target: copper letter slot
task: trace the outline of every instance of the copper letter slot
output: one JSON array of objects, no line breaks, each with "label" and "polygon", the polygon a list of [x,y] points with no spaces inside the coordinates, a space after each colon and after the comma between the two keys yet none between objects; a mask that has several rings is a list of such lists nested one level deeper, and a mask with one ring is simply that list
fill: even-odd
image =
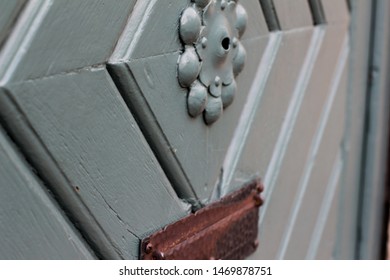
[{"label": "copper letter slot", "polygon": [[257,240],[259,208],[263,202],[262,198],[260,197],[263,187],[260,180],[256,179],[246,184],[244,187],[214,203],[209,205],[153,234],[141,242],[141,259],[242,259],[254,252],[258,244]]}]

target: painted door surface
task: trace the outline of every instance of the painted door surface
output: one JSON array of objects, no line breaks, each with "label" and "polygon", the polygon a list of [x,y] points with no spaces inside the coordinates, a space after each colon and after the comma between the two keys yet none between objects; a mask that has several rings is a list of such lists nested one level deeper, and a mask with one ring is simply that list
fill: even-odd
[{"label": "painted door surface", "polygon": [[[352,48],[360,39],[349,29],[364,12],[371,12],[372,7],[357,0],[355,10],[344,0],[250,0],[239,1],[127,0],[110,1],[32,0],[11,2],[0,0],[0,184],[1,191],[0,218],[0,258],[138,259],[140,241],[152,233],[229,194],[254,177],[261,177],[265,187],[265,203],[260,209],[258,247],[251,259],[314,259],[355,258],[358,222],[356,202],[361,190],[357,181],[361,160],[352,158],[362,151],[363,122],[354,117],[364,118],[364,110],[359,114],[356,110],[365,100],[354,100],[352,80],[359,75],[350,68],[351,57],[369,57],[364,48]],[[221,50],[223,54],[223,63],[217,52]],[[3,244],[15,244],[16,250]]]}]

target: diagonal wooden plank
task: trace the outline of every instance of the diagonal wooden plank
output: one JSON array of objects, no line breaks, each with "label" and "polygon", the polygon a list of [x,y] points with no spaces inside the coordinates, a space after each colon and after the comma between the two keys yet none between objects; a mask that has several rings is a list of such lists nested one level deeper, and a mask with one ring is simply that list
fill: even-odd
[{"label": "diagonal wooden plank", "polygon": [[289,30],[306,27],[309,27],[313,25],[312,16],[310,10],[309,5],[307,0],[293,0],[295,1],[287,0],[273,0],[273,4],[279,21],[281,30]]},{"label": "diagonal wooden plank", "polygon": [[9,34],[17,18],[26,2],[26,0],[17,0],[13,1],[4,1],[0,2],[0,9],[1,13],[0,22],[0,47],[1,47]]},{"label": "diagonal wooden plank", "polygon": [[[317,216],[320,210],[319,206],[322,202],[326,192],[326,182],[330,180],[332,167],[336,157],[341,147],[343,134],[345,126],[346,89],[347,75],[346,60],[348,57],[348,47],[344,44],[338,64],[331,82],[329,92],[323,106],[320,119],[318,121],[316,131],[311,141],[310,152],[307,154],[305,167],[304,171],[301,175],[298,188],[294,200],[294,205],[290,211],[289,220],[286,224],[283,245],[280,249],[280,258],[284,258],[289,259],[293,258],[302,259],[306,257],[306,251],[309,246],[309,241],[317,223]],[[305,231],[301,230],[305,227]]]},{"label": "diagonal wooden plank", "polygon": [[138,127],[104,68],[99,68],[8,85],[6,93],[0,94],[2,115],[10,131],[14,133],[20,147],[44,179],[49,182],[61,203],[103,258],[138,258],[139,239],[188,213],[190,207],[178,199],[161,169]]},{"label": "diagonal wooden plank", "polygon": [[10,81],[17,81],[42,77],[70,71],[88,66],[105,63],[110,56],[136,1],[120,0],[114,2],[108,0],[86,1],[56,0],[30,0],[26,6],[0,54],[0,84],[4,84]]},{"label": "diagonal wooden plank", "polygon": [[[218,197],[218,187],[223,185],[220,180],[223,173],[222,166],[224,157],[240,116],[261,57],[269,39],[268,32],[258,0],[245,1],[241,3],[246,9],[251,18],[248,22],[248,26],[242,39],[248,58],[242,73],[236,78],[237,86],[237,92],[234,102],[225,110],[222,118],[211,126],[206,126],[201,117],[191,118],[188,114],[186,103],[187,89],[180,86],[177,79],[177,62],[182,49],[178,36],[177,28],[172,33],[172,26],[176,26],[181,13],[188,3],[184,3],[176,0],[172,3],[181,2],[176,5],[166,5],[157,1],[136,4],[136,9],[144,10],[148,17],[130,18],[129,24],[126,28],[129,34],[125,32],[119,42],[110,60],[109,70],[129,107],[135,116],[142,129],[179,196],[192,202],[196,207]],[[168,24],[171,28],[155,28],[156,22],[152,20],[150,15],[156,13],[161,14],[168,13],[176,15],[175,19],[160,20],[164,27]],[[159,43],[162,38],[166,39],[167,43]],[[162,8],[157,12],[158,7]]]},{"label": "diagonal wooden plank", "polygon": [[94,259],[95,257],[91,250],[52,198],[46,190],[46,187],[39,181],[21,155],[0,126],[0,189],[1,193],[0,200],[0,259]]},{"label": "diagonal wooden plank", "polygon": [[348,23],[350,18],[350,13],[348,7],[347,0],[319,0],[321,1],[326,20],[328,24],[333,24]]}]

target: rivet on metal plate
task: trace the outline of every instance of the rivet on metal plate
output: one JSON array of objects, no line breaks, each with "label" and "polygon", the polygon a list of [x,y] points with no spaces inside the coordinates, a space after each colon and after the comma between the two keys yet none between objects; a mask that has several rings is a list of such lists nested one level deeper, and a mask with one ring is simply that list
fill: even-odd
[{"label": "rivet on metal plate", "polygon": [[263,204],[263,200],[260,195],[263,190],[263,186],[259,179],[255,179],[245,184],[242,188],[182,219],[166,227],[143,240],[141,244],[141,259],[180,259],[243,259],[255,251],[258,246],[259,242],[257,238],[258,232],[258,222],[259,212],[258,208]]}]

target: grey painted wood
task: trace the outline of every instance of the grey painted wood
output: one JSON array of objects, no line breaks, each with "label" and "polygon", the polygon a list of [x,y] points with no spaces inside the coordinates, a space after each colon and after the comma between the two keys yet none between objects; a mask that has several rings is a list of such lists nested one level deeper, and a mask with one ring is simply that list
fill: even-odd
[{"label": "grey painted wood", "polygon": [[33,173],[31,169],[4,132],[0,126],[0,189],[1,193],[0,200],[0,259],[92,259],[96,258],[79,234],[66,218],[64,214],[50,196],[42,184]]},{"label": "grey painted wood", "polygon": [[277,140],[280,129],[299,75],[300,70],[304,61],[304,57],[307,52],[312,34],[312,28],[300,32],[288,33],[283,34],[282,41],[267,81],[264,88],[258,88],[259,92],[262,96],[254,117],[253,123],[235,171],[235,174],[229,188],[232,189],[236,188],[251,174],[259,174],[264,180],[266,172],[272,157],[272,153]]},{"label": "grey painted wood", "polygon": [[321,0],[323,8],[325,14],[326,22],[329,24],[335,24],[344,22],[344,23],[349,21],[350,15],[348,8],[347,1],[348,0]]},{"label": "grey painted wood", "polygon": [[[200,118],[192,119],[187,115],[186,91],[177,84],[177,63],[182,47],[177,32],[180,13],[191,1],[112,1],[100,0],[92,3],[56,0],[37,1],[31,0],[0,55],[0,116],[8,131],[69,216],[70,222],[77,225],[81,233],[101,258],[137,258],[139,239],[188,213],[193,208],[217,199],[237,188],[255,174],[260,175],[265,183],[266,203],[261,210],[259,248],[251,258],[348,258],[372,255],[378,230],[377,208],[371,207],[375,200],[365,199],[362,224],[367,226],[358,256],[355,251],[357,239],[360,174],[367,64],[364,60],[368,53],[370,38],[359,32],[369,32],[370,4],[360,0],[355,3],[360,9],[352,16],[357,27],[352,32],[353,68],[341,74],[348,55],[346,35],[349,16],[345,0],[320,0],[311,2],[321,3],[328,25],[314,27],[308,0],[284,0],[262,1],[273,4],[282,32],[268,32],[259,0],[241,1],[249,14],[249,24],[242,40],[247,52],[247,62],[243,72],[237,77],[238,91],[235,100],[217,123],[208,128]],[[367,155],[374,170],[366,169],[366,185],[380,180],[377,156],[382,148],[367,149]],[[371,110],[377,112],[370,124],[383,123],[384,110],[372,105]],[[366,188],[370,197],[381,197],[377,188]],[[347,103],[345,84],[350,70],[351,74]],[[373,94],[375,103],[385,102],[383,96]],[[103,65],[110,55],[109,76]],[[375,92],[384,91],[381,83]]]},{"label": "grey painted wood", "polygon": [[[315,205],[302,201],[308,191],[314,200],[322,198],[318,194],[318,177],[321,173],[326,183],[329,179],[331,167],[340,148],[344,124],[343,119],[345,112],[345,75],[341,78],[348,54],[347,33],[348,29],[347,21],[334,27],[316,27],[314,33],[300,29],[300,33],[307,32],[306,47],[296,47],[288,46],[289,54],[296,62],[292,63],[285,58],[281,58],[278,69],[278,59],[282,54],[283,43],[273,67],[268,84],[272,83],[272,72],[275,71],[275,82],[273,87],[266,87],[248,140],[235,174],[237,184],[256,171],[264,180],[266,202],[260,212],[260,247],[252,258],[270,259],[277,258],[305,258],[310,235],[314,232],[315,220],[308,223],[302,222],[308,214],[315,219],[315,211],[301,212],[300,207],[306,208]],[[327,162],[316,162],[325,156],[331,157],[330,166],[320,170],[316,167]],[[326,109],[327,100],[337,96],[337,107],[332,109],[333,100],[328,107],[326,117],[321,112]],[[329,138],[334,142],[318,147],[321,140]],[[332,113],[329,125],[333,128],[323,131],[330,113]],[[286,87],[286,81],[290,81],[290,91]],[[292,38],[296,36],[298,30],[294,30]],[[289,80],[282,76],[284,71]],[[304,181],[312,176],[308,183]],[[341,81],[339,92],[336,91]],[[324,182],[322,189],[327,186]],[[338,131],[338,138],[334,133]],[[308,42],[311,35],[311,43]],[[335,220],[335,216],[329,219]],[[299,55],[298,50],[302,51]]]},{"label": "grey painted wood", "polygon": [[[314,166],[320,165],[320,151],[334,157],[341,143],[341,137],[337,137],[337,132],[343,128],[343,116],[345,112],[343,107],[345,103],[343,99],[346,88],[342,87],[339,93],[337,91],[346,61],[348,52],[344,51],[347,46],[342,44],[344,40],[347,28],[345,27],[337,34],[329,34],[328,44],[322,45],[323,53],[319,56],[310,78],[310,82],[299,112],[279,173],[279,177],[275,183],[276,187],[269,201],[268,219],[278,212],[279,220],[283,227],[283,233],[280,237],[280,244],[276,258],[284,258],[289,244],[294,242],[291,238],[291,231],[298,216],[298,212],[303,203],[302,196],[312,188],[319,190],[321,183],[306,182],[310,177]],[[320,141],[327,138],[334,138],[333,146],[326,146],[326,150],[318,151]],[[322,131],[325,121],[336,121],[334,129],[326,134]],[[333,115],[329,120],[329,114],[335,102],[340,109],[332,113],[336,115],[336,120]],[[317,191],[311,199],[315,200],[320,195]],[[330,54],[323,50],[329,47],[331,43]],[[326,168],[320,171],[325,174]],[[334,101],[336,93],[338,98]],[[328,178],[321,184],[324,185]],[[308,229],[309,223],[304,228]],[[304,242],[299,245],[304,247]],[[274,239],[279,236],[275,234]],[[277,205],[281,206],[276,210]],[[264,222],[268,218],[264,217]]]},{"label": "grey painted wood", "polygon": [[[280,220],[279,210],[265,213],[266,209],[270,204],[270,195],[275,187],[273,182],[278,176],[276,173],[279,169],[278,165],[283,161],[283,151],[282,147],[285,147],[286,143],[276,144],[282,139],[288,139],[285,129],[282,129],[284,120],[294,120],[290,117],[285,115],[289,107],[293,109],[297,94],[294,93],[298,87],[305,86],[297,81],[310,74],[310,69],[304,69],[305,56],[313,56],[308,54],[310,49],[310,41],[314,38],[312,27],[299,32],[287,33],[283,34],[283,40],[269,77],[259,106],[256,113],[250,133],[236,170],[235,178],[232,184],[238,185],[238,182],[245,179],[250,174],[256,173],[263,178],[265,185],[265,189],[264,196],[266,200],[259,214],[264,217],[260,219],[260,241],[262,244],[261,249],[258,249],[252,258],[275,258],[280,241],[277,235],[283,232],[284,219]],[[264,235],[263,230],[267,230],[268,234],[271,227],[275,231],[279,227],[279,232],[274,232],[275,236],[270,236]],[[288,186],[276,186],[284,189]]]},{"label": "grey painted wood", "polygon": [[259,5],[256,0],[249,0],[245,1],[241,1],[241,3],[240,3],[245,9],[248,15],[249,24],[248,24],[245,32],[241,40],[244,41],[250,38],[258,37],[259,36],[268,35],[269,31],[266,23],[263,11]]},{"label": "grey painted wood", "polygon": [[151,0],[146,1],[137,1],[134,11],[129,19],[110,60],[111,62],[124,61],[134,59],[160,55],[166,53],[176,52],[181,49],[181,45],[178,32],[179,24],[179,17],[181,13],[188,5],[190,1],[174,0],[168,5],[165,1]]},{"label": "grey painted wood", "polygon": [[[331,85],[337,83],[338,88],[331,88],[327,87],[327,99],[325,100],[321,109],[321,117],[316,124],[316,132],[312,139],[310,146],[311,151],[306,159],[305,170],[301,175],[300,184],[303,185],[306,183],[306,189],[301,188],[300,193],[293,198],[294,204],[292,212],[297,210],[295,220],[291,220],[285,224],[285,231],[291,231],[288,242],[284,258],[289,259],[302,259],[309,257],[307,251],[315,249],[318,245],[314,248],[310,248],[315,239],[321,239],[316,227],[324,226],[324,219],[328,220],[327,216],[321,215],[321,207],[330,207],[326,198],[329,191],[332,193],[332,186],[331,181],[337,174],[340,178],[340,166],[336,166],[338,161],[341,161],[341,148],[345,122],[345,116],[347,76],[346,62],[344,57],[344,64],[338,66],[342,72],[336,70],[333,80],[340,80],[329,84]],[[338,199],[332,204],[335,204],[335,216],[328,217],[337,222],[338,216]],[[282,242],[286,242],[286,237],[286,233]],[[336,242],[336,238],[333,238],[333,246]],[[339,183],[339,177],[336,183]],[[335,230],[334,235],[338,232]],[[335,191],[339,192],[339,188]],[[331,197],[331,201],[335,200]]]},{"label": "grey painted wood", "polygon": [[[181,48],[177,32],[169,28],[154,29],[155,21],[153,17],[144,18],[137,16],[129,20],[129,24],[116,49],[110,60],[110,70],[128,105],[138,120],[151,145],[179,195],[187,199],[198,199],[203,202],[207,202],[216,186],[221,175],[222,162],[240,115],[262,54],[268,40],[266,27],[258,1],[242,1],[250,16],[256,15],[255,20],[249,20],[248,31],[244,36],[243,41],[247,54],[252,58],[247,60],[244,70],[237,78],[238,92],[233,103],[224,113],[223,117],[210,127],[206,126],[201,118],[194,119],[188,116],[186,104],[187,89],[181,88],[177,80],[177,63]],[[152,1],[147,4],[138,3],[134,10],[140,9],[151,15],[157,8],[159,14],[171,14],[173,19],[162,20],[162,24],[172,26],[173,22],[177,25],[180,14],[187,5],[181,1],[175,5],[163,5],[158,1]],[[138,26],[143,32],[138,34],[133,26]],[[169,45],[157,43],[161,40],[168,41]]]},{"label": "grey painted wood", "polygon": [[309,0],[308,2],[311,10],[313,21],[315,25],[323,24],[327,23],[326,22],[325,16],[321,0]]},{"label": "grey painted wood", "polygon": [[189,207],[178,199],[161,169],[138,127],[105,69],[96,68],[90,70],[86,70],[8,85],[6,91],[0,94],[2,117],[27,156],[44,179],[49,182],[58,198],[100,255],[105,258],[138,258],[139,239],[169,223],[182,217],[188,213]]},{"label": "grey painted wood", "polygon": [[105,0],[89,1],[55,0],[37,0],[29,1],[23,14],[8,40],[0,56],[0,80],[3,84],[7,81],[13,81],[31,79],[71,71],[75,69],[106,62],[112,51],[134,6],[135,0],[123,0],[113,1]]},{"label": "grey painted wood", "polygon": [[274,0],[259,0],[264,14],[264,17],[270,31],[274,31],[279,30],[281,29],[279,21],[278,16],[276,13],[275,8],[273,1]]},{"label": "grey painted wood", "polygon": [[372,1],[358,0],[356,1],[351,1],[352,6],[351,23],[350,63],[348,85],[346,116],[346,122],[343,140],[343,156],[344,164],[340,186],[339,214],[336,250],[336,259],[357,259],[356,244],[358,237],[357,224],[359,204],[359,197],[361,181],[362,150],[363,144],[364,127],[366,96],[368,77],[368,62],[371,38],[371,19],[372,11],[371,9]]},{"label": "grey painted wood", "polygon": [[363,259],[377,259],[381,257],[382,246],[385,246],[380,238],[384,229],[387,225],[387,221],[384,221],[384,211],[388,211],[384,207],[386,191],[386,174],[388,169],[387,162],[387,156],[389,133],[389,108],[390,100],[388,78],[390,68],[389,61],[389,30],[390,22],[389,18],[390,12],[390,2],[386,1],[377,1],[374,6],[374,12],[375,22],[372,27],[373,37],[370,61],[370,70],[369,74],[371,79],[368,87],[366,104],[368,117],[366,123],[366,141],[364,149],[365,156],[365,160],[362,172],[364,173],[361,203],[360,237],[359,252],[358,258]]},{"label": "grey painted wood", "polygon": [[[329,215],[318,216],[318,221],[322,224],[321,228],[318,223],[317,227],[320,227],[319,237],[312,236],[313,247],[316,246],[315,250],[312,255],[308,255],[306,259],[329,260],[336,259],[336,241],[337,229],[338,225],[337,220],[339,211],[338,202],[340,186],[335,182],[333,186],[331,185],[329,186],[330,190],[330,195],[334,196],[329,198],[328,202],[326,200],[327,206],[321,204],[321,209]],[[313,234],[317,234],[316,230]]]},{"label": "grey painted wood", "polygon": [[0,9],[1,13],[0,20],[0,47],[2,46],[4,41],[9,33],[17,18],[23,6],[26,2],[26,0],[15,0],[11,1],[4,1],[0,2]]},{"label": "grey painted wood", "polygon": [[287,30],[299,28],[313,25],[312,15],[311,14],[309,5],[307,0],[293,0],[295,1],[287,0],[273,0],[273,2],[276,12],[282,30]]}]

